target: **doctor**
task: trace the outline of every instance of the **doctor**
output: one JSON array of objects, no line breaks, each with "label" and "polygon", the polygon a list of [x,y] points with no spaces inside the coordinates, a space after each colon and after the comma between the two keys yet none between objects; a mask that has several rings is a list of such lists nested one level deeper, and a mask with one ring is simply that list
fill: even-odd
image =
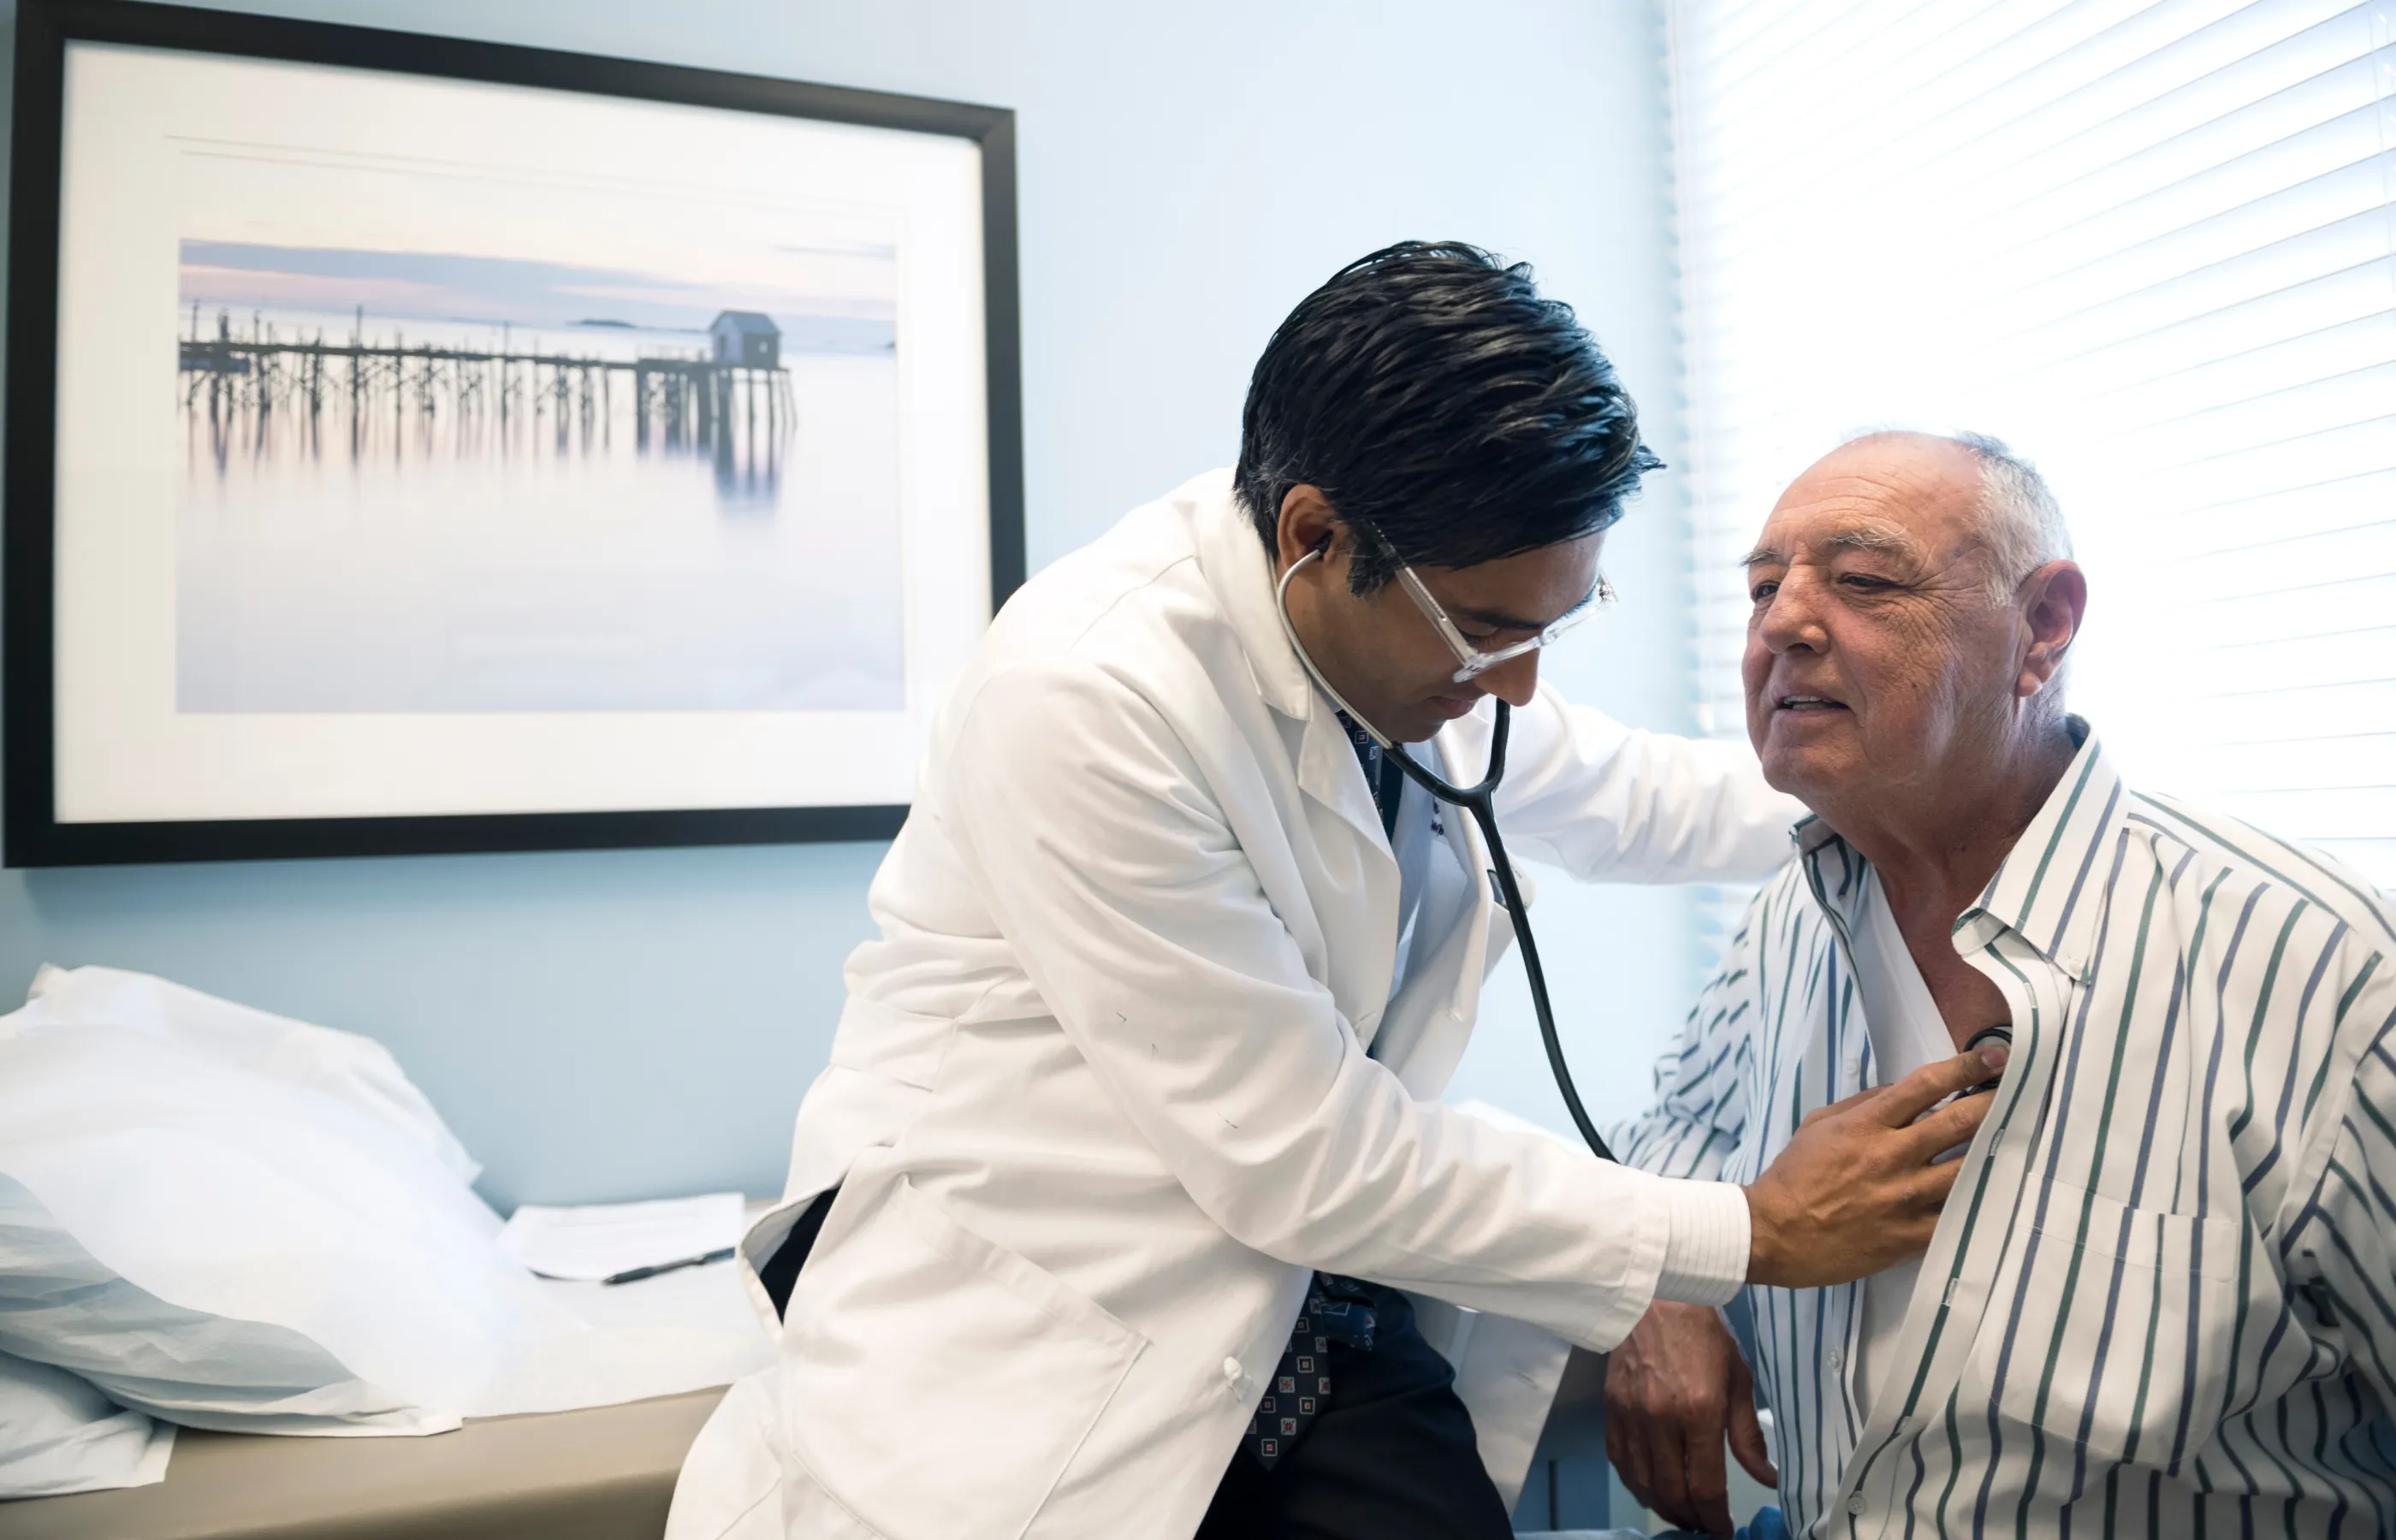
[{"label": "doctor", "polygon": [[[939,717],[912,815],[871,892],[880,935],[851,958],[847,1008],[798,1120],[787,1202],[750,1233],[739,1265],[779,1329],[779,1369],[734,1388],[701,1436],[675,1494],[672,1539],[1125,1540],[1133,1536],[1505,1537],[1508,1506],[1477,1448],[1477,1429],[1401,1288],[1541,1328],[1594,1349],[1610,1348],[1657,1298],[1718,1305],[1747,1282],[1809,1286],[1868,1274],[1921,1251],[1953,1168],[1930,1168],[1982,1113],[1966,1102],[1903,1127],[1946,1094],[1987,1076],[1971,1057],[1927,1069],[1883,1097],[1828,1109],[1751,1188],[1659,1179],[1454,1112],[1436,1099],[1465,1047],[1484,977],[1511,941],[1470,820],[1444,808],[1378,759],[1370,738],[1350,730],[1291,644],[1391,739],[1431,746],[1450,779],[1477,779],[1489,731],[1486,696],[1514,706],[1511,772],[1498,803],[1509,835],[1582,879],[1671,882],[1761,875],[1785,857],[1794,806],[1765,789],[1744,751],[1630,731],[1537,685],[1536,647],[1464,680],[1443,614],[1472,651],[1537,640],[1602,601],[1601,537],[1655,459],[1640,445],[1631,400],[1567,308],[1537,295],[1527,272],[1463,246],[1404,244],[1353,262],[1281,326],[1255,370],[1236,473],[1211,473],[1131,515],[1034,578],[1005,608]],[[1511,1410],[1532,1434],[1554,1363],[1515,1375],[1539,1393]],[[1528,1452],[1524,1427],[1480,1429],[1478,1443]]]}]

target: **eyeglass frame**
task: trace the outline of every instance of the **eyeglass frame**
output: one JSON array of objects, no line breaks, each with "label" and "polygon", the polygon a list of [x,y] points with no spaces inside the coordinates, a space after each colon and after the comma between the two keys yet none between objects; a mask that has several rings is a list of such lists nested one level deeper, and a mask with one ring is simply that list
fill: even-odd
[{"label": "eyeglass frame", "polygon": [[[1396,580],[1444,641],[1459,665],[1450,681],[1462,684],[1507,662],[1546,646],[1595,614],[1617,602],[1618,596],[1601,569],[1590,597],[1527,640],[1488,652],[1472,644],[1410,565],[1400,564],[1396,567]],[[1395,554],[1377,534],[1373,538],[1386,554]]]}]

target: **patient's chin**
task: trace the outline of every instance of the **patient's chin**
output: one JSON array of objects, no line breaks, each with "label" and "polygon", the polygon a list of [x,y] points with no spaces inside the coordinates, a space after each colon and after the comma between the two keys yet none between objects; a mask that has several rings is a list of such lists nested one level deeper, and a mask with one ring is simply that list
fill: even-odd
[{"label": "patient's chin", "polygon": [[1843,784],[1851,785],[1862,768],[1850,754],[1826,746],[1791,744],[1767,738],[1759,754],[1764,779],[1776,790],[1797,798],[1818,811],[1817,798]]}]

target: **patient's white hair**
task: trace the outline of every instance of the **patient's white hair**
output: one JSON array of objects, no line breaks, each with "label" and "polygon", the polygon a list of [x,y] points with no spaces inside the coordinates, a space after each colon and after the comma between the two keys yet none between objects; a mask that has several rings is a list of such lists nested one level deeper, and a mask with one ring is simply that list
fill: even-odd
[{"label": "patient's white hair", "polygon": [[1977,457],[1982,468],[1983,534],[1991,553],[1991,599],[1999,604],[2010,601],[2023,580],[2043,565],[2073,556],[2070,533],[2053,491],[2036,467],[1992,435],[1961,431],[1950,438]]},{"label": "patient's white hair", "polygon": [[[2010,604],[2026,577],[2050,562],[2070,559],[2073,553],[2070,533],[2051,487],[2034,465],[1995,436],[1971,431],[1925,434],[1958,445],[1973,455],[1981,467],[1981,537],[1990,554],[1990,597],[1992,604]],[[1883,427],[1854,433],[1846,444],[1918,431]]]}]

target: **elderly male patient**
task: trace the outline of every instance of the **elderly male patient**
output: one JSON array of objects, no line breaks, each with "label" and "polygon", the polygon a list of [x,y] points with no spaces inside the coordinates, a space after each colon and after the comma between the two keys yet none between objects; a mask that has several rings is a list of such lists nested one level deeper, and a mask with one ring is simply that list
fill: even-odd
[{"label": "elderly male patient", "polygon": [[1657,1303],[1612,1361],[1607,1390],[1611,1452],[1631,1490],[1668,1519],[1726,1534],[1724,1442],[1778,1493],[1790,1531],[1819,1535],[2359,1536],[2396,1533],[2396,1467],[2374,1434],[2396,1396],[2396,905],[2324,856],[2125,784],[2088,724],[2063,709],[2064,664],[2087,597],[2053,499],[2037,472],[1993,440],[1884,433],[1849,443],[1811,468],[1782,496],[1747,563],[1752,604],[1743,672],[1750,732],[1770,782],[1807,803],[1790,862],[1759,895],[1659,1075],[1657,1104],[1623,1136],[1624,1158],[1660,1174],[1748,1180],[1815,1110],[1881,1086],[2002,1025],[2013,1051],[1925,1256],[1846,1286],[1749,1292],[1769,1436],[1757,1427],[1748,1370],[1712,1310]]}]

